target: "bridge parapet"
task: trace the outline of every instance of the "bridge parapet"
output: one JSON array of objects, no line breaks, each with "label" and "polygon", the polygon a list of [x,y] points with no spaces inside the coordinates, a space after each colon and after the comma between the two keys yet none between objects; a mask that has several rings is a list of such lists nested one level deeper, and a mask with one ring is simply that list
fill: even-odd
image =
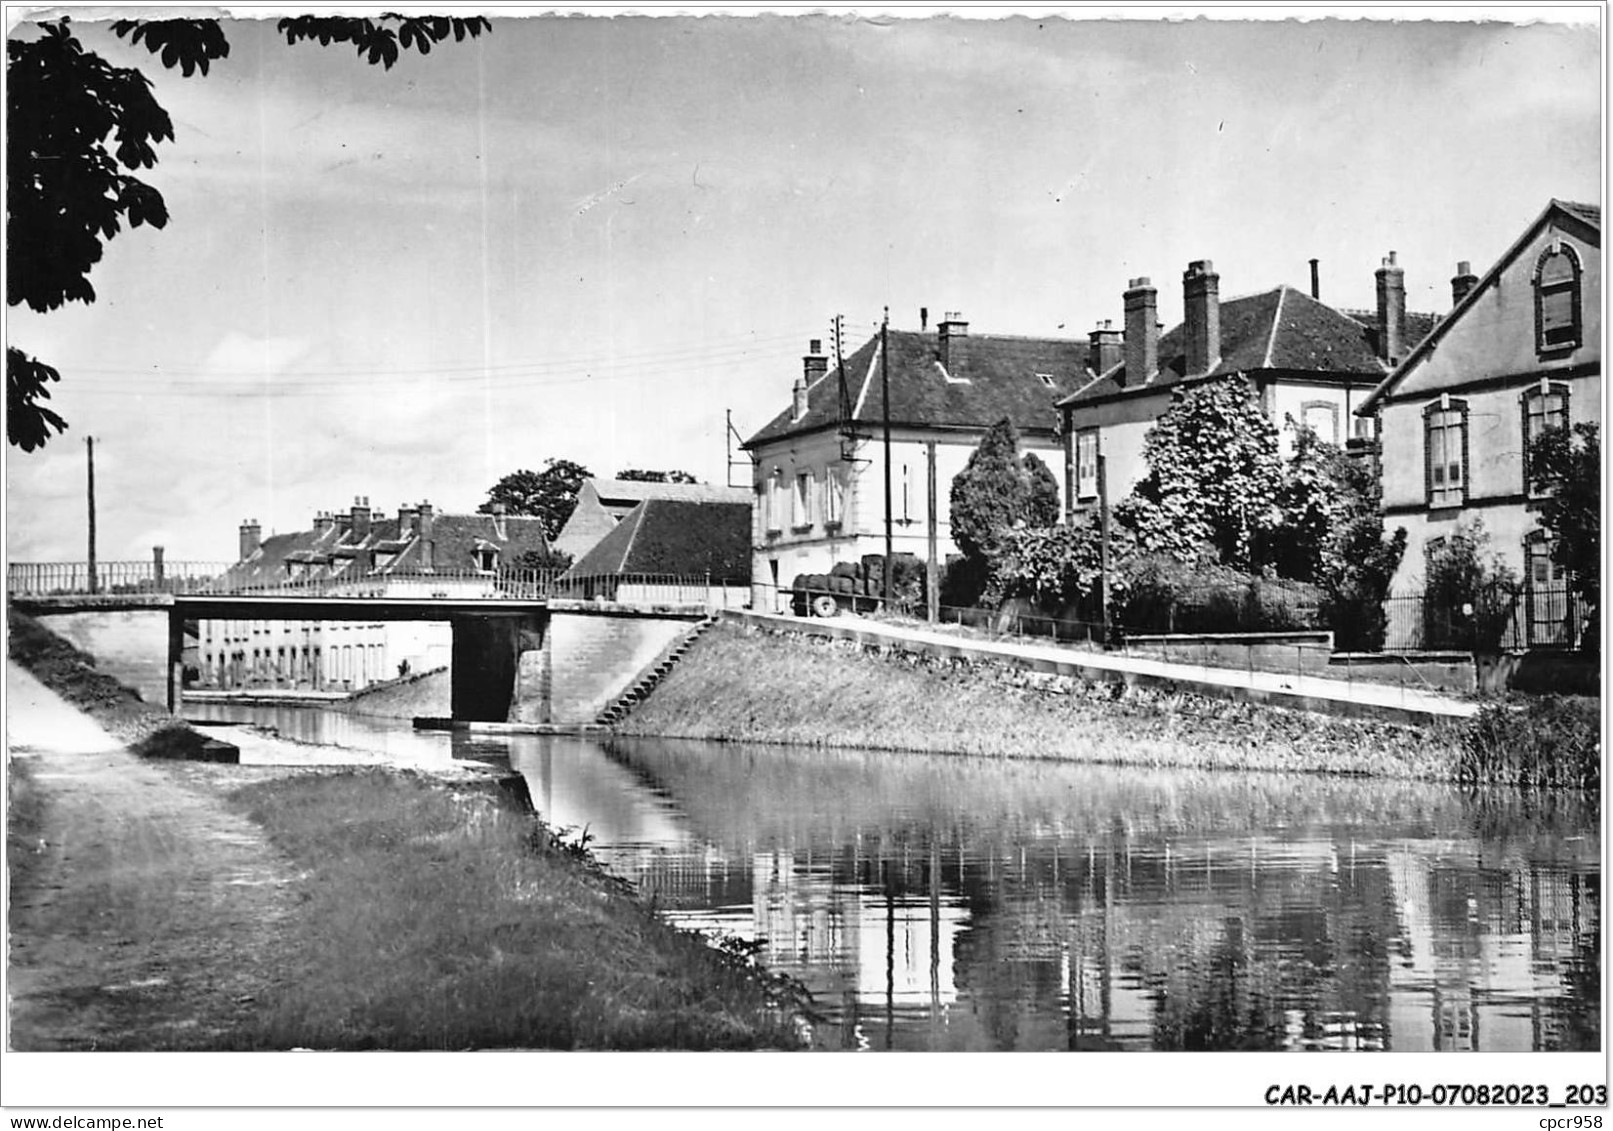
[{"label": "bridge parapet", "polygon": [[245,572],[238,563],[162,561],[97,562],[93,572],[87,562],[14,562],[7,564],[7,597],[40,605],[93,607],[96,599],[122,605],[155,605],[159,595],[282,598],[304,598],[316,601],[381,600],[508,601],[547,600],[568,603],[574,610],[606,615],[696,615],[747,603],[748,586],[727,585],[706,575],[620,574],[578,576],[556,570],[506,569],[494,571],[455,570],[375,571],[356,576],[329,575],[329,564],[293,563],[300,572],[269,579]]}]

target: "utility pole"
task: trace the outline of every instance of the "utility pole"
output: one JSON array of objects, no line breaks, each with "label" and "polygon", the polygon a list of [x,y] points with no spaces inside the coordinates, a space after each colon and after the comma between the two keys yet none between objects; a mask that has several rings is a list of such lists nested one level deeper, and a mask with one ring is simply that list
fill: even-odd
[{"label": "utility pole", "polygon": [[887,613],[891,610],[893,601],[894,564],[893,559],[893,518],[891,446],[889,386],[888,327],[888,305],[882,321],[880,349],[882,385],[882,414],[884,469],[885,547],[883,578],[883,603]]},{"label": "utility pole", "polygon": [[99,592],[96,555],[96,523],[93,437],[86,436],[87,462],[88,539],[88,559],[89,591],[93,594]]},{"label": "utility pole", "polygon": [[751,461],[745,459],[735,460],[734,455],[734,444],[737,440],[742,447],[744,441],[735,428],[732,422],[731,410],[725,410],[726,428],[725,438],[727,462],[726,485],[730,487],[751,487],[752,483],[736,484],[732,483],[732,472],[735,467],[749,465]]},{"label": "utility pole", "polygon": [[1100,598],[1101,644],[1107,648],[1111,644],[1110,617],[1110,515],[1107,489],[1106,460],[1100,449],[1096,457],[1100,513]]},{"label": "utility pole", "polygon": [[937,443],[934,439],[926,441],[927,489],[927,525],[928,557],[926,573],[926,608],[928,620],[933,624],[939,620],[938,512]]}]

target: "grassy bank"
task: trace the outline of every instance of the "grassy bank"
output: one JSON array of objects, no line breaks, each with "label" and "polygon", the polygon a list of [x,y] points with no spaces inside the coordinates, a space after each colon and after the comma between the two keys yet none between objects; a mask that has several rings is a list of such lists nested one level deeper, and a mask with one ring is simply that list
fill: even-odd
[{"label": "grassy bank", "polygon": [[422,776],[369,770],[255,783],[231,793],[231,798],[304,873],[301,911],[287,928],[287,970],[238,1041],[242,1048],[453,1049],[504,1047],[619,1049],[728,1049],[795,1046],[798,1037],[786,1011],[788,986],[775,986],[736,952],[711,948],[698,936],[667,925],[574,849],[556,843],[539,823],[486,795],[453,790]]},{"label": "grassy bank", "polygon": [[[81,1047],[140,1049],[470,1049],[474,1048],[733,1049],[798,1047],[799,987],[756,966],[743,946],[712,947],[699,935],[671,927],[576,846],[560,843],[538,819],[514,806],[492,779],[443,778],[389,770],[228,766],[168,761],[140,765],[139,804],[182,822],[171,827],[135,819],[102,788],[73,787],[104,802],[88,829],[62,827],[67,808],[21,759],[10,760],[7,846],[13,907],[48,901],[54,909],[25,942],[37,951],[92,942],[92,953],[61,975],[71,983],[58,993]],[[140,753],[167,754],[196,735],[95,669],[92,658],[36,622],[12,613],[11,657]],[[258,852],[284,880],[242,879],[219,861],[212,836],[230,822],[263,834]],[[93,844],[116,874],[120,910],[109,919],[105,880],[79,856],[60,858],[62,845]],[[182,861],[198,872],[179,884],[171,861],[118,841],[127,835],[151,847],[183,843]],[[103,766],[116,782],[130,776],[118,764],[95,758],[78,764]],[[271,897],[287,910],[267,918],[255,902]],[[117,977],[94,965],[110,956],[120,960]],[[216,885],[219,903],[188,896]],[[248,838],[225,832],[238,858]]]},{"label": "grassy bank", "polygon": [[111,734],[128,743],[143,756],[183,758],[193,755],[205,740],[190,725],[171,716],[165,708],[144,701],[138,693],[97,668],[95,657],[54,633],[38,620],[8,607],[8,655],[35,676],[40,682],[96,721]]},{"label": "grassy bank", "polygon": [[773,634],[724,622],[707,633],[639,708],[616,728],[619,733],[1044,758],[1139,765],[1347,773],[1436,780],[1460,780],[1471,724],[1441,724],[1423,727],[1327,716],[1235,701],[1036,674],[1003,664],[919,658],[907,653],[873,654],[850,642]]}]

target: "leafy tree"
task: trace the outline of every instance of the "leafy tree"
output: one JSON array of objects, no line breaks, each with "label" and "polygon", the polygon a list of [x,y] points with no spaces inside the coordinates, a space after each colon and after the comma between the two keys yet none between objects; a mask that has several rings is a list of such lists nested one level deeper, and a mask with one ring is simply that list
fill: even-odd
[{"label": "leafy tree", "polygon": [[1521,588],[1516,574],[1496,556],[1487,554],[1490,539],[1480,519],[1458,525],[1451,534],[1427,551],[1424,599],[1424,647],[1480,651],[1496,650],[1512,618]]},{"label": "leafy tree", "polygon": [[[88,275],[122,225],[164,228],[170,218],[160,191],[133,174],[156,165],[155,144],[175,139],[171,118],[153,96],[151,81],[137,69],[117,67],[81,45],[65,17],[41,24],[37,39],[8,38],[7,191],[7,302],[45,313],[71,301],[90,303],[97,297]],[[300,17],[280,20],[277,26],[290,45],[306,39],[353,45],[361,57],[390,69],[402,49],[428,53],[434,43],[478,35],[491,26],[484,18],[408,17],[387,14],[375,19],[347,17]],[[212,62],[228,57],[229,45],[218,20],[115,21],[113,33],[156,54],[164,67],[206,75]],[[19,349],[7,347],[8,442],[27,451],[39,447],[68,426],[62,418],[42,405],[60,372]]]},{"label": "leafy tree", "polygon": [[1260,410],[1251,384],[1240,375],[1175,389],[1171,405],[1144,437],[1144,456],[1150,472],[1116,508],[1116,518],[1134,531],[1143,553],[1165,553],[1185,563],[1213,560],[1245,571],[1259,565],[1263,540],[1283,521],[1279,501],[1283,478],[1277,431]]},{"label": "leafy tree", "polygon": [[1599,605],[1600,553],[1600,497],[1601,473],[1598,424],[1581,422],[1570,430],[1551,428],[1530,442],[1529,471],[1532,485],[1551,492],[1541,505],[1540,524],[1553,537],[1552,562],[1565,570],[1575,591],[1592,607]]},{"label": "leafy tree", "polygon": [[1347,651],[1381,649],[1387,626],[1383,603],[1404,552],[1406,533],[1402,527],[1386,540],[1380,506],[1382,485],[1369,466],[1302,426],[1298,430],[1294,455],[1284,468],[1283,485],[1279,500],[1283,524],[1269,536],[1269,562],[1281,576],[1316,583],[1324,593],[1322,613],[1335,634],[1335,646]]},{"label": "leafy tree", "polygon": [[542,471],[518,470],[504,476],[489,490],[487,499],[478,508],[479,513],[491,513],[496,505],[502,504],[507,514],[533,516],[542,520],[546,536],[551,539],[555,537],[575,508],[577,495],[584,480],[592,477],[592,472],[574,461],[548,458]]},{"label": "leafy tree", "polygon": [[698,482],[695,476],[687,472],[679,470],[667,471],[635,469],[627,469],[618,473],[616,477],[617,481],[651,482],[681,484],[694,484]]},{"label": "leafy tree", "polygon": [[1027,478],[1027,493],[1023,518],[1028,526],[1051,526],[1057,523],[1061,516],[1058,479],[1044,461],[1034,452],[1027,452],[1022,458],[1022,466]]},{"label": "leafy tree", "polygon": [[950,515],[952,538],[965,557],[987,564],[993,558],[1002,534],[1016,526],[1049,526],[1058,520],[1058,483],[1044,462],[1033,454],[1019,456],[1017,431],[1011,420],[1005,418],[990,428],[950,487]]}]

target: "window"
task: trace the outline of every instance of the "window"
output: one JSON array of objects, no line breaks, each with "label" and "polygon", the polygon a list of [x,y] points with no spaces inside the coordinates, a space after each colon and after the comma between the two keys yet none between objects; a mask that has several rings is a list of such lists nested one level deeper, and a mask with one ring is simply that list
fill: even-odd
[{"label": "window", "polygon": [[775,535],[783,529],[782,471],[776,467],[767,482],[766,493],[766,530]]},{"label": "window", "polygon": [[1317,438],[1330,444],[1338,444],[1338,405],[1329,401],[1307,401],[1302,406],[1302,423],[1315,434]]},{"label": "window", "polygon": [[478,569],[483,572],[493,572],[496,568],[498,560],[498,553],[496,549],[486,548],[476,549],[474,553]]},{"label": "window", "polygon": [[1545,249],[1538,260],[1534,277],[1537,352],[1543,354],[1576,348],[1582,342],[1581,295],[1581,269],[1578,256],[1570,244],[1557,240]]},{"label": "window", "polygon": [[1038,372],[1035,375],[1047,388],[1054,388],[1054,379],[1052,374]]},{"label": "window", "polygon": [[1574,638],[1571,596],[1563,567],[1552,562],[1553,544],[1543,531],[1536,530],[1525,539],[1525,574],[1528,642],[1530,646],[1571,644]]},{"label": "window", "polygon": [[910,465],[903,463],[901,477],[901,520],[904,524],[913,522],[911,515],[912,491],[912,473]]},{"label": "window", "polygon": [[831,469],[826,472],[826,502],[825,525],[838,527],[844,523],[845,487],[842,476]]},{"label": "window", "polygon": [[812,524],[811,506],[812,484],[812,476],[810,470],[797,473],[795,483],[793,518],[793,528],[799,531],[810,528]]},{"label": "window", "polygon": [[1541,434],[1551,428],[1567,429],[1569,422],[1569,393],[1567,384],[1542,380],[1539,384],[1528,388],[1521,396],[1523,426],[1522,466],[1526,492],[1532,497],[1542,497],[1551,493],[1549,484],[1543,490],[1530,480],[1528,471],[1531,452],[1534,444]]},{"label": "window", "polygon": [[1098,467],[1099,434],[1096,427],[1078,430],[1075,439],[1076,486],[1076,497],[1082,500],[1095,499],[1099,493]]},{"label": "window", "polygon": [[1427,503],[1430,508],[1460,507],[1466,500],[1466,472],[1468,464],[1467,403],[1463,401],[1442,397],[1441,401],[1431,404],[1424,410],[1425,428],[1425,482]]}]

